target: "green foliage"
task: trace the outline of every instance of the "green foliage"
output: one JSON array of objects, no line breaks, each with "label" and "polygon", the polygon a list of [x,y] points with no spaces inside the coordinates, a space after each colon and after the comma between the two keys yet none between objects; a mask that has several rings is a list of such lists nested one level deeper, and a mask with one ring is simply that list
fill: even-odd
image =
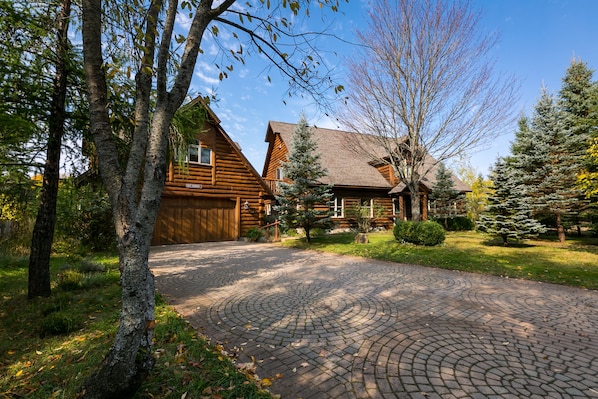
[{"label": "green foliage", "polygon": [[417,245],[430,246],[438,245],[444,242],[445,238],[445,230],[440,224],[432,221],[401,221],[396,224],[393,229],[393,233],[396,240],[403,243],[409,243]]},{"label": "green foliage", "polygon": [[58,281],[57,288],[64,291],[71,291],[81,289],[83,288],[83,280],[84,276],[81,272],[71,269],[67,269],[57,275]]},{"label": "green foliage", "polygon": [[263,230],[257,227],[254,227],[247,231],[246,236],[247,240],[251,242],[257,242],[263,235]]},{"label": "green foliage", "polygon": [[435,178],[436,180],[432,188],[430,197],[431,201],[430,206],[430,214],[438,220],[443,220],[444,228],[448,229],[448,218],[459,216],[465,212],[465,199],[463,195],[454,189],[454,183],[451,172],[441,163],[437,171]]},{"label": "green foliage", "polygon": [[116,242],[111,206],[107,195],[103,189],[95,187],[90,184],[77,187],[73,178],[68,178],[63,181],[59,188],[56,229],[55,230],[56,241],[54,245],[54,250],[69,253],[77,250],[78,245],[94,250],[102,250],[114,246]]},{"label": "green foliage", "polygon": [[278,205],[274,207],[286,229],[291,228],[301,228],[305,231],[307,242],[311,239],[310,231],[315,228],[327,229],[332,226],[331,214],[328,203],[332,195],[330,186],[321,184],[319,180],[326,176],[327,172],[320,163],[320,155],[317,151],[317,144],[312,137],[312,132],[304,116],[302,116],[294,132],[288,162],[283,164],[284,176],[292,181],[288,183],[284,182],[279,183],[279,193],[276,197]]},{"label": "green foliage", "polygon": [[498,160],[492,171],[492,178],[495,190],[488,200],[485,212],[481,216],[477,226],[480,231],[495,235],[500,236],[506,246],[509,238],[519,240],[536,236],[546,230],[544,226],[532,218],[532,205],[530,197],[526,193],[526,187],[518,183],[514,177],[514,170],[502,160]]},{"label": "green foliage", "polygon": [[68,334],[78,330],[83,326],[82,317],[67,311],[59,311],[51,313],[41,320],[39,327],[39,333],[40,337]]},{"label": "green foliage", "polygon": [[[447,226],[445,226],[445,230],[450,231],[469,231],[475,229],[475,222],[467,216],[460,216],[456,217],[446,218]],[[430,220],[434,221],[440,224],[442,224],[446,221],[443,219],[430,218]]]},{"label": "green foliage", "polygon": [[[84,257],[52,258],[51,266],[52,276],[62,273],[61,266],[67,261],[76,272],[91,271],[84,273],[83,285],[85,289],[70,291],[55,290],[52,297],[28,300],[26,296],[28,259],[0,255],[0,357],[0,391],[16,398],[45,399],[54,397],[75,398],[83,379],[102,361],[112,344],[119,321],[120,299],[118,256],[113,253]],[[133,398],[182,398],[199,398],[204,396],[228,398],[272,398],[265,388],[268,379],[257,380],[249,373],[238,369],[219,346],[212,345],[174,311],[161,297],[157,295],[156,302],[154,340],[156,367]],[[106,272],[93,272],[89,269],[102,269]],[[100,279],[103,284],[93,284]],[[214,394],[208,395],[208,389]]]},{"label": "green foliage", "polygon": [[[352,207],[346,210],[346,217],[354,220],[357,226],[357,231],[361,233],[367,233],[371,231],[373,223],[375,218],[381,217],[384,208],[377,205],[374,201],[373,205],[374,207],[373,211],[369,205],[365,205],[361,203],[357,203]],[[369,204],[369,200],[366,200],[368,204]]]},{"label": "green foliage", "polygon": [[[175,114],[172,121],[169,132],[169,157],[174,160],[178,167],[185,171],[188,169],[187,156],[187,152],[189,144],[196,139],[208,118],[207,111],[199,100],[196,99],[190,103],[180,108]],[[205,98],[202,100],[209,104],[209,98]]]}]

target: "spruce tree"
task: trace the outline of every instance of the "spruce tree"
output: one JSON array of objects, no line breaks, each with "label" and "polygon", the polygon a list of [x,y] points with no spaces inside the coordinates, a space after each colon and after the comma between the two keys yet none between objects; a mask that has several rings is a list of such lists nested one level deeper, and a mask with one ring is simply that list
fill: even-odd
[{"label": "spruce tree", "polygon": [[512,146],[512,155],[510,162],[515,171],[514,178],[517,184],[525,186],[525,194],[533,200],[534,216],[538,218],[550,218],[557,228],[558,236],[561,242],[565,241],[564,220],[565,216],[573,216],[579,213],[580,192],[576,184],[580,158],[577,150],[581,136],[573,133],[569,116],[555,101],[553,97],[544,87],[529,123],[526,118],[521,119],[515,141]]},{"label": "spruce tree", "polygon": [[592,81],[593,71],[583,61],[574,59],[566,72],[559,95],[560,103],[564,111],[569,115],[569,119],[573,132],[583,136],[581,142],[587,149],[587,143],[592,133],[598,129],[598,84]]},{"label": "spruce tree", "polygon": [[[585,196],[577,203],[580,212],[589,208],[592,189],[588,191],[587,177],[598,172],[598,164],[592,150],[593,139],[598,138],[598,82],[592,81],[594,71],[588,68],[587,64],[579,60],[574,59],[566,72],[561,89],[559,93],[560,103],[563,109],[569,116],[568,121],[573,134],[578,137],[573,149],[580,164],[578,174],[579,186]],[[581,232],[578,223],[578,232]]]},{"label": "spruce tree", "polygon": [[276,198],[278,205],[274,208],[278,213],[281,220],[286,227],[295,228],[304,228],[307,242],[311,242],[310,231],[315,228],[331,228],[331,213],[329,209],[329,202],[332,195],[330,186],[320,183],[320,179],[327,175],[327,171],[322,167],[316,141],[312,138],[312,131],[303,115],[298,123],[293,135],[293,139],[288,159],[282,166],[284,176],[291,181],[278,183],[278,194]]},{"label": "spruce tree", "polygon": [[493,184],[493,192],[489,197],[484,212],[480,217],[477,227],[480,231],[501,237],[504,245],[508,245],[508,238],[519,240],[535,236],[545,231],[545,227],[540,223],[532,218],[532,205],[525,193],[525,187],[519,184],[515,178],[515,170],[511,168],[505,160],[499,159],[492,170],[491,177]]},{"label": "spruce tree", "polygon": [[435,218],[443,219],[445,229],[448,230],[448,219],[459,215],[459,208],[463,208],[463,206],[459,207],[459,202],[463,202],[463,197],[458,191],[454,189],[454,182],[450,170],[445,167],[444,164],[440,163],[435,178],[436,180],[432,188],[431,197],[433,201],[432,213]]}]

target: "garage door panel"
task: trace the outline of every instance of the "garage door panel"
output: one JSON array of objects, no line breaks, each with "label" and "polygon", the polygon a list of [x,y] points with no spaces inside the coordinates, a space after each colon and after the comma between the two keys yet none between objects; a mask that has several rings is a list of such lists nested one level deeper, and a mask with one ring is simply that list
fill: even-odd
[{"label": "garage door panel", "polygon": [[162,198],[162,203],[155,226],[152,245],[187,243],[213,241],[236,240],[236,225],[235,210],[236,202],[226,199],[169,198]]}]

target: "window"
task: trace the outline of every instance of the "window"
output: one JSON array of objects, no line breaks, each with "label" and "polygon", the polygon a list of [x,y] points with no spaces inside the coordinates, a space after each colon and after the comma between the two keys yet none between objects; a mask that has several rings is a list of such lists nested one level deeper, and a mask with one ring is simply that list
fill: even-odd
[{"label": "window", "polygon": [[365,215],[369,215],[370,218],[374,217],[373,216],[373,199],[360,199],[360,206],[363,212],[362,214]]},{"label": "window", "polygon": [[277,168],[276,171],[276,179],[279,180],[283,180],[284,178],[284,172],[282,168]]},{"label": "window", "polygon": [[343,198],[335,197],[333,197],[330,202],[330,210],[332,213],[332,217],[335,218],[340,218],[344,217],[344,202]]},{"label": "window", "polygon": [[201,147],[199,140],[194,140],[193,144],[189,144],[188,151],[188,162],[193,163],[197,163],[207,165],[212,165],[212,150],[205,147]]}]

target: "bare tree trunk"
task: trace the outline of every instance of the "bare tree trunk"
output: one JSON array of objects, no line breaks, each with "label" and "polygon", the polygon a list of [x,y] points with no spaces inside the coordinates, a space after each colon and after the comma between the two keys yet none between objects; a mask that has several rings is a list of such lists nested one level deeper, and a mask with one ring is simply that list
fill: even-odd
[{"label": "bare tree trunk", "polygon": [[411,203],[412,221],[421,221],[421,200],[419,190],[419,183],[414,188],[413,184],[409,184],[408,187],[410,192],[411,198]]},{"label": "bare tree trunk", "polygon": [[49,127],[46,159],[39,207],[32,237],[29,262],[28,289],[28,298],[41,297],[51,296],[50,273],[50,258],[56,220],[56,212],[60,167],[60,156],[65,126],[66,114],[65,109],[68,69],[67,65],[68,43],[68,29],[71,10],[71,0],[63,0],[60,11],[57,17],[57,45],[54,82],[49,119]]}]

